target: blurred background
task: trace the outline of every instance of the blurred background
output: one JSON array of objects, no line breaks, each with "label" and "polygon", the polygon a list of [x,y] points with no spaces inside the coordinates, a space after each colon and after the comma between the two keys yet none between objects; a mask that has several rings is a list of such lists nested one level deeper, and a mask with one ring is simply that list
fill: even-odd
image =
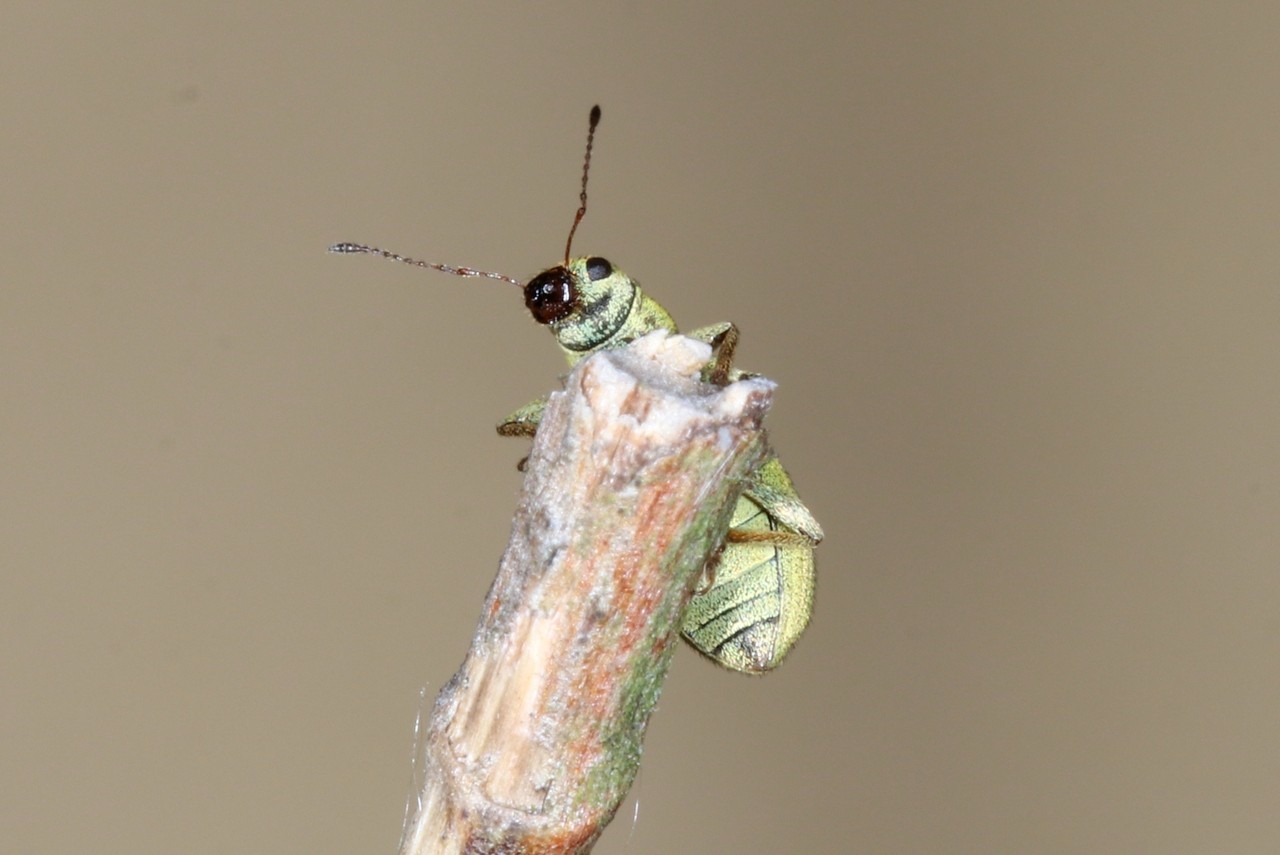
[{"label": "blurred background", "polygon": [[744,330],[739,362],[780,382],[770,435],[824,529],[815,622],[781,670],[761,680],[734,675],[681,650],[649,733],[641,777],[597,853],[1274,853],[1280,845],[1280,287],[1279,8],[1246,3],[926,4],[473,3],[14,4],[0,34],[4,144],[0,309],[0,850],[124,853],[394,853],[409,788],[415,714],[459,665],[506,538],[525,446],[494,435],[497,418],[556,385],[566,366],[511,287],[324,252],[341,239],[526,278],[559,260],[576,201],[588,108],[602,104],[588,213],[575,248],[613,259],[689,327],[731,318]]}]

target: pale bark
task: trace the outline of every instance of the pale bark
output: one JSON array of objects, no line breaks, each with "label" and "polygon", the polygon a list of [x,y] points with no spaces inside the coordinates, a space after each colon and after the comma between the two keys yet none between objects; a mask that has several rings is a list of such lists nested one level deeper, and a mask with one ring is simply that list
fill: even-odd
[{"label": "pale bark", "polygon": [[637,772],[645,729],[655,706],[678,635],[680,615],[705,563],[722,541],[743,477],[762,460],[765,448],[760,422],[770,403],[772,383],[750,379],[720,389],[695,379],[710,353],[705,345],[660,332],[624,348],[602,352],[582,361],[567,379],[565,392],[553,395],[537,434],[506,552],[483,608],[471,648],[462,666],[437,697],[425,735],[424,790],[402,845],[402,855],[434,853],[586,853],[618,807]]}]

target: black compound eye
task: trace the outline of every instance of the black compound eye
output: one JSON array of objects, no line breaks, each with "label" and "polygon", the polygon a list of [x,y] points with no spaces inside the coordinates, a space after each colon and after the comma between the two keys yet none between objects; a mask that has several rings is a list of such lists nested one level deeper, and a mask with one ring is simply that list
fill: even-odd
[{"label": "black compound eye", "polygon": [[560,266],[545,271],[534,278],[525,287],[525,304],[539,324],[549,324],[562,319],[571,313],[577,300],[576,290],[572,276],[566,268]]},{"label": "black compound eye", "polygon": [[591,257],[587,259],[586,266],[589,279],[594,282],[608,277],[613,274],[613,269],[609,261],[600,257]]}]

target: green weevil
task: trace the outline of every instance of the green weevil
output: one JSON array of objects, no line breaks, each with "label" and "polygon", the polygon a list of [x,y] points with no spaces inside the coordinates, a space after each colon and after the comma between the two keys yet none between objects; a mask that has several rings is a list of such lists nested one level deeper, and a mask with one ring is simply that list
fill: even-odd
[{"label": "green weevil", "polygon": [[[733,513],[723,548],[705,569],[683,617],[682,635],[696,649],[728,669],[759,674],[777,667],[810,621],[815,579],[814,547],[824,538],[821,527],[800,499],[777,457],[771,451],[766,461],[750,475]],[[526,305],[537,322],[550,328],[571,366],[593,352],[624,345],[654,330],[678,331],[669,313],[643,291],[637,282],[601,256],[571,257],[573,236],[586,211],[586,189],[595,132],[602,113],[597,105],[591,111],[578,208],[566,244],[564,262],[542,272],[526,283],[504,275],[413,259],[365,244],[339,243],[329,248],[335,253],[369,253],[409,264],[466,277],[487,277],[512,283],[523,290]],[[739,333],[735,324],[723,322],[692,331],[688,336],[711,345],[714,358],[702,369],[704,381],[722,386],[750,375],[732,366]],[[496,427],[500,436],[534,436],[547,403],[544,397],[515,410]]]}]

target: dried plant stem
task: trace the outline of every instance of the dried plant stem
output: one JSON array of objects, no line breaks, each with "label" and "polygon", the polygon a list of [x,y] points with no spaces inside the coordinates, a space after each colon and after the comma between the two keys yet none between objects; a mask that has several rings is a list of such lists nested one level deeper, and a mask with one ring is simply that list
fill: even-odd
[{"label": "dried plant stem", "polygon": [[644,731],[661,689],[679,630],[680,615],[705,563],[723,538],[742,479],[766,453],[760,423],[770,403],[772,384],[752,379],[719,389],[694,379],[709,354],[704,344],[656,333],[626,348],[600,352],[577,365],[564,392],[553,395],[537,434],[509,543],[464,663],[436,699],[425,740],[425,782],[419,809],[406,832],[401,855],[436,853],[586,853],[612,817],[637,772]]}]

